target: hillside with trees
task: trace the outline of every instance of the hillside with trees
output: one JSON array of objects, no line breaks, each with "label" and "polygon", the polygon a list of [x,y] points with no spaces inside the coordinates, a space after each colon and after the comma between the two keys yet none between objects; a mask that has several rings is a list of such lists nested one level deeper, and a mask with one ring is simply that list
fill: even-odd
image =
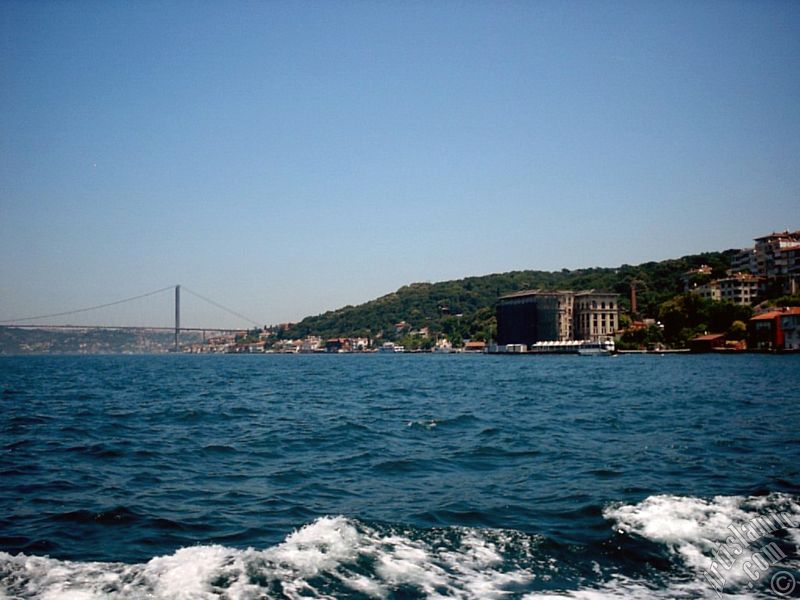
[{"label": "hillside with trees", "polygon": [[[620,306],[624,315],[629,312],[631,285],[637,289],[638,317],[667,318],[678,323],[673,311],[661,314],[663,304],[683,294],[681,277],[688,271],[703,265],[712,266],[712,277],[723,277],[735,250],[691,255],[676,259],[610,268],[590,268],[552,272],[529,270],[487,275],[437,283],[418,283],[407,285],[394,292],[357,306],[348,306],[304,319],[283,331],[280,337],[301,338],[311,334],[326,337],[368,337],[379,340],[400,340],[412,346],[430,344],[429,340],[413,339],[411,332],[427,328],[431,336],[443,334],[456,343],[465,338],[485,340],[492,336],[496,328],[494,307],[499,295],[535,288],[546,290],[571,289],[576,290],[589,289],[608,290],[620,294]],[[700,311],[696,310],[689,318],[679,323],[684,333],[703,323],[694,323]],[[736,320],[744,316],[739,312],[735,312]],[[681,334],[672,336],[677,343]]]}]

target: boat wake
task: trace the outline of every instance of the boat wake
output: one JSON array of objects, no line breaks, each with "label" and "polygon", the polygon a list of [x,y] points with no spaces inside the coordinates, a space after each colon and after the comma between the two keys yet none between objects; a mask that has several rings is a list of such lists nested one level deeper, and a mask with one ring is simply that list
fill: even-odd
[{"label": "boat wake", "polygon": [[[0,554],[0,594],[1,598],[86,600],[148,598],[181,600],[185,599],[328,598],[450,598],[471,599],[518,598],[525,600],[560,597],[582,599],[627,598],[774,598],[774,592],[797,596],[786,586],[799,579],[800,505],[795,497],[780,494],[758,497],[718,497],[711,499],[671,496],[652,496],[639,503],[607,506],[602,513],[608,528],[607,537],[589,546],[571,546],[543,536],[508,530],[455,527],[431,529],[369,523],[341,516],[319,518],[288,536],[281,544],[265,549],[237,549],[218,545],[190,546],[140,564],[69,561],[40,556]],[[795,526],[761,533],[729,567],[718,569],[724,577],[709,580],[706,574],[734,528],[745,536],[755,517],[781,514]],[[745,558],[772,542],[785,555],[754,579]],[[783,572],[782,587],[775,590],[775,574]]]}]

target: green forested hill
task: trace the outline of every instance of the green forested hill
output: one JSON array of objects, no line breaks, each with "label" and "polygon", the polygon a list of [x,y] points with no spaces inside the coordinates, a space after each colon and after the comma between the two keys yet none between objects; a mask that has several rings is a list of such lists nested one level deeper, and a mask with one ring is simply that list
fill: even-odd
[{"label": "green forested hill", "polygon": [[628,308],[631,281],[636,284],[639,312],[645,316],[657,316],[659,304],[682,292],[680,276],[690,269],[706,264],[714,268],[714,276],[722,276],[730,264],[730,259],[735,250],[686,256],[681,258],[635,265],[623,265],[618,268],[592,268],[551,272],[527,270],[481,276],[436,283],[418,283],[407,285],[390,294],[357,306],[348,306],[316,316],[308,317],[290,327],[284,336],[297,338],[315,334],[324,337],[347,336],[366,336],[374,338],[394,339],[408,332],[395,332],[395,324],[404,321],[413,329],[428,327],[432,333],[442,332],[454,337],[485,337],[494,326],[494,306],[498,296],[527,289],[599,289],[615,291],[621,295],[621,308]]}]

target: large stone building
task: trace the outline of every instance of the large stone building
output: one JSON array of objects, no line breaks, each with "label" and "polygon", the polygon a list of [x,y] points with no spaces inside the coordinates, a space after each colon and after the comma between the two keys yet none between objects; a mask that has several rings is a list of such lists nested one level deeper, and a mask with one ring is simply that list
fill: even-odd
[{"label": "large stone building", "polygon": [[611,338],[619,325],[617,294],[592,290],[575,292],[567,290],[555,291],[528,290],[503,296],[498,301],[496,309],[498,328],[497,341],[498,345],[521,344],[528,346],[541,341],[598,340]]},{"label": "large stone building", "polygon": [[618,294],[591,290],[575,293],[574,308],[574,339],[595,341],[612,338],[619,325]]}]

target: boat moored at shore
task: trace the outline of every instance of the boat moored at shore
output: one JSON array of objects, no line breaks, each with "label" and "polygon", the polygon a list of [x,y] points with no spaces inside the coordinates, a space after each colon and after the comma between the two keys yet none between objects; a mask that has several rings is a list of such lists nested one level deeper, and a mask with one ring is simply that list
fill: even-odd
[{"label": "boat moored at shore", "polygon": [[582,345],[578,349],[578,354],[582,356],[601,356],[613,354],[615,351],[615,345],[613,340],[601,340],[597,341],[590,341],[582,342]]},{"label": "boat moored at shore", "polygon": [[615,353],[615,345],[613,340],[564,340],[560,341],[540,341],[526,347],[521,344],[510,344],[506,346],[494,346],[490,349],[490,353],[507,354],[575,354],[585,356],[601,356]]},{"label": "boat moored at shore", "polygon": [[392,342],[386,342],[380,347],[379,352],[384,353],[405,353],[405,347],[401,345],[396,344]]}]

